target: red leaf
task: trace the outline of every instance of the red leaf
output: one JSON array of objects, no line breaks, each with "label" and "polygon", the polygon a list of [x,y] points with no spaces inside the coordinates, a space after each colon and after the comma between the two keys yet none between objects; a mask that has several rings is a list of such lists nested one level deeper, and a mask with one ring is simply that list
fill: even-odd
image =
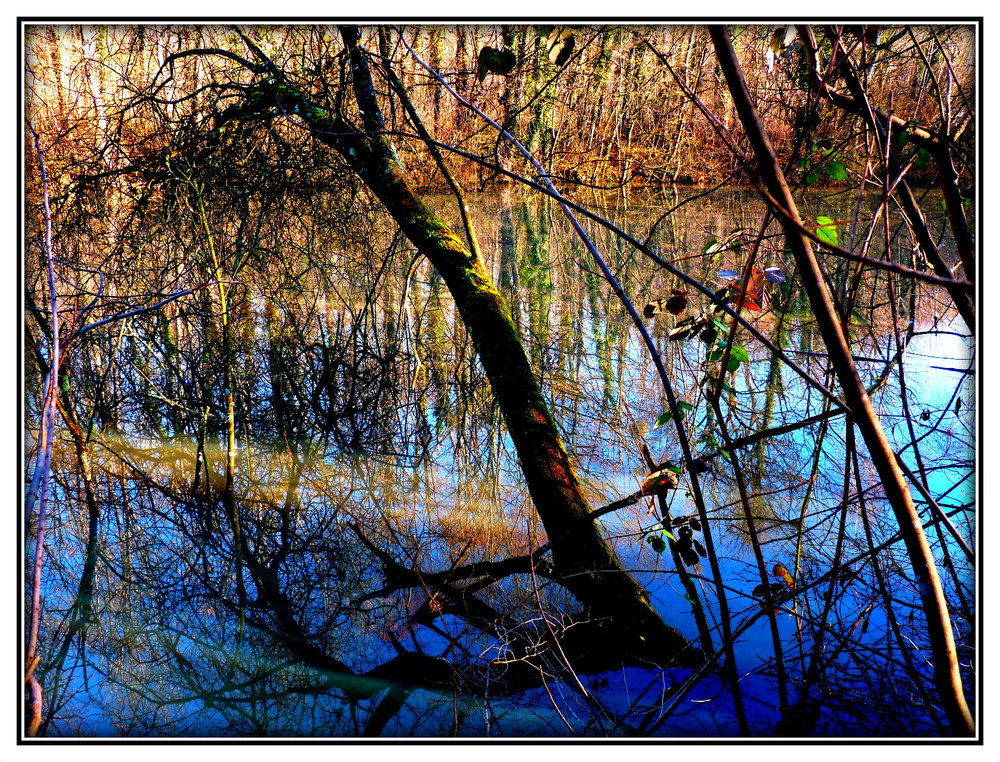
[{"label": "red leaf", "polygon": [[686,309],[688,302],[687,295],[681,295],[674,293],[676,294],[665,301],[665,309],[672,314],[678,315]]}]

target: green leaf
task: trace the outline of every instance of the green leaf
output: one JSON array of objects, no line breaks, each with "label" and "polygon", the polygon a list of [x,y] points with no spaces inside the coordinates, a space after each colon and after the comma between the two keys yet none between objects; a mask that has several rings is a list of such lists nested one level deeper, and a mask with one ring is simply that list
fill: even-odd
[{"label": "green leaf", "polygon": [[677,404],[678,409],[683,410],[694,410],[694,405],[684,401],[678,401]]},{"label": "green leaf", "polygon": [[749,361],[749,355],[746,349],[742,345],[733,344],[731,351],[731,357],[736,359],[741,363]]},{"label": "green leaf", "polygon": [[814,168],[805,174],[804,178],[804,182],[807,186],[813,184],[818,181],[821,175],[819,168]]},{"label": "green leaf", "polygon": [[[654,428],[657,428],[665,424],[673,418],[673,413],[670,411],[666,411],[660,416],[659,416],[654,424]],[[681,419],[683,419],[686,411],[686,409],[679,406],[679,414]]]},{"label": "green leaf", "polygon": [[894,150],[898,152],[903,150],[907,143],[909,136],[909,130],[905,129],[901,129],[895,134],[894,145]]},{"label": "green leaf", "polygon": [[667,544],[661,536],[657,535],[651,535],[646,538],[647,542],[656,553],[661,554],[666,550]]},{"label": "green leaf", "polygon": [[915,155],[913,164],[916,169],[924,169],[930,161],[931,155],[924,147],[917,150]]},{"label": "green leaf", "polygon": [[824,242],[834,246],[838,245],[839,236],[835,226],[835,222],[832,218],[825,216],[816,216],[817,227],[816,234],[819,239]]},{"label": "green leaf", "polygon": [[731,356],[728,362],[727,367],[727,372],[731,373],[736,371],[740,366],[741,362],[736,358]]},{"label": "green leaf", "polygon": [[850,179],[845,166],[842,162],[834,161],[827,164],[826,172],[831,179],[837,181],[845,181]]}]

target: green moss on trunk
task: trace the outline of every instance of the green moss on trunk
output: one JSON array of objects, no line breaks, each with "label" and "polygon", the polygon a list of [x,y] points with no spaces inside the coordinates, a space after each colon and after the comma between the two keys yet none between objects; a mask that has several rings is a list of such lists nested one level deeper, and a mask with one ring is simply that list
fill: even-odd
[{"label": "green moss on trunk", "polygon": [[475,256],[452,229],[415,193],[391,147],[379,136],[361,134],[343,120],[325,115],[292,89],[282,86],[275,91],[281,110],[303,116],[316,138],[338,151],[377,198],[412,243],[428,258],[448,287],[479,356],[516,449],[531,498],[548,535],[559,580],[582,602],[592,617],[606,622],[609,637],[632,653],[664,664],[683,651],[689,664],[696,656],[679,633],[665,625],[649,604],[646,593],[623,567],[596,527],[571,462],[541,392],[508,307],[489,275],[484,262]]}]

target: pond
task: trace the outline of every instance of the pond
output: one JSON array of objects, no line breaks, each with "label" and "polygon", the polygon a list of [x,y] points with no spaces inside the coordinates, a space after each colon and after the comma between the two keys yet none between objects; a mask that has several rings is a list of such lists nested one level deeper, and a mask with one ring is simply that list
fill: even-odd
[{"label": "pond", "polygon": [[[444,283],[395,231],[375,224],[340,233],[301,218],[290,237],[297,245],[233,276],[228,292],[204,289],[159,311],[88,334],[71,356],[74,393],[92,416],[89,483],[70,436],[62,437],[54,459],[56,494],[47,548],[42,635],[49,736],[583,737],[727,737],[739,735],[732,695],[717,661],[704,670],[628,667],[485,696],[395,684],[360,693],[333,677],[338,664],[361,676],[400,653],[428,654],[501,683],[511,651],[501,629],[484,629],[440,608],[431,575],[533,552],[546,542],[497,407]],[[678,339],[677,324],[708,309],[708,300],[594,223],[590,232],[635,306],[680,295],[686,303],[676,314],[664,309],[646,321],[683,408],[687,433],[706,470],[700,475],[710,526],[698,522],[688,474],[666,496],[667,520],[656,498],[646,495],[598,518],[603,533],[665,621],[704,650],[720,649],[727,618],[750,729],[755,735],[774,736],[783,701],[805,716],[817,736],[941,735],[943,718],[933,703],[916,584],[874,471],[841,416],[787,364],[742,329],[734,340],[746,356],[726,373],[721,405],[731,440],[751,439],[737,450],[753,524],[752,532],[719,426],[703,394],[706,378],[721,373],[711,353],[725,340],[721,326]],[[683,460],[660,380],[629,317],[555,206],[501,191],[474,198],[478,237],[595,511],[637,492],[648,470],[643,446],[656,463]],[[935,286],[869,277],[859,283],[850,325],[856,362],[894,446],[966,543],[975,541],[975,347]],[[701,198],[685,193],[588,196],[585,202],[712,289],[727,287],[725,272],[742,270],[762,210],[747,194],[727,190]],[[833,384],[823,345],[779,238],[767,238],[757,263],[778,269],[768,308],[743,314],[813,380]],[[951,607],[967,689],[974,696],[975,574],[961,544],[915,491]],[[563,622],[574,604],[563,589],[531,574],[517,574],[481,592],[483,602],[518,621]],[[833,194],[803,200],[809,218],[854,219],[858,201]],[[768,617],[751,533],[760,550],[778,596]],[[428,578],[426,583],[394,588],[387,559]],[[724,609],[703,552],[710,531],[720,564]],[[853,271],[830,258],[831,282],[843,288]],[[910,265],[906,231],[892,231],[892,249]],[[688,552],[676,565],[670,551],[686,539]],[[92,598],[81,582],[93,561]],[[841,242],[861,232],[841,227]]]}]

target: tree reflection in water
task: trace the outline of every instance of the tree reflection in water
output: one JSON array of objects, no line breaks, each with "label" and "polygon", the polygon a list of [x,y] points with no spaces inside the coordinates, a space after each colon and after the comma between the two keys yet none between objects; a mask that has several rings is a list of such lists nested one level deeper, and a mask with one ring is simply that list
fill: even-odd
[{"label": "tree reflection in water", "polygon": [[[232,480],[227,480],[227,417],[218,404],[223,375],[218,308],[210,298],[143,316],[118,331],[89,336],[72,358],[73,393],[96,411],[86,486],[70,438],[60,441],[54,462],[63,514],[51,533],[43,638],[54,657],[43,669],[50,701],[44,731],[53,735],[395,735],[732,734],[734,722],[722,682],[709,672],[688,692],[689,669],[578,670],[567,678],[552,652],[532,661],[551,631],[571,638],[573,601],[548,579],[545,542],[488,388],[449,300],[426,265],[394,255],[381,270],[332,283],[309,265],[289,286],[290,262],[235,290],[229,329],[240,337],[233,367],[237,451]],[[725,411],[731,436],[749,440],[740,450],[764,557],[776,567],[774,599],[791,678],[825,685],[823,699],[798,710],[818,713],[834,732],[849,722],[861,732],[933,732],[933,717],[916,709],[900,675],[923,669],[897,648],[895,634],[917,639],[906,566],[891,544],[875,560],[867,548],[893,539],[871,473],[843,471],[848,448],[843,420],[774,359],[761,353],[734,373]],[[549,207],[511,199],[479,235],[495,243],[498,275],[595,507],[636,492],[645,471],[642,443],[659,459],[678,457],[668,429],[652,425],[662,412],[661,397],[617,306],[578,260],[580,252]],[[761,599],[738,495],[697,392],[709,345],[666,338],[671,322],[657,317],[656,333],[696,437],[739,634],[738,652],[758,728],[775,721],[774,688]],[[698,539],[687,519],[695,511],[682,486],[601,517],[606,532],[668,622],[705,647],[718,647],[718,611],[698,558],[664,552],[683,537]],[[972,502],[970,387],[965,375],[932,366],[965,367],[969,349],[916,336],[905,359],[908,404],[917,406],[924,471],[951,512]],[[883,310],[855,328],[861,369],[888,420],[903,428],[899,366]],[[791,282],[757,324],[814,373],[824,366]],[[672,224],[669,234],[678,250],[701,248],[702,230],[734,225],[741,199],[731,194]],[[972,578],[960,550],[939,527],[933,539],[953,571],[946,581],[964,637],[972,637]],[[622,260],[619,275],[635,293],[659,295],[670,281],[639,263]],[[706,281],[738,256],[730,251],[693,261]],[[882,699],[862,717],[845,714],[861,693]],[[634,224],[660,207],[654,198],[622,212]],[[756,434],[812,417],[814,424],[753,442]],[[914,294],[917,329],[928,322],[923,294]],[[86,528],[84,507],[91,499],[99,514],[95,532]],[[85,563],[95,566],[89,591],[79,585]],[[821,630],[827,644],[818,663],[811,649]]]}]

